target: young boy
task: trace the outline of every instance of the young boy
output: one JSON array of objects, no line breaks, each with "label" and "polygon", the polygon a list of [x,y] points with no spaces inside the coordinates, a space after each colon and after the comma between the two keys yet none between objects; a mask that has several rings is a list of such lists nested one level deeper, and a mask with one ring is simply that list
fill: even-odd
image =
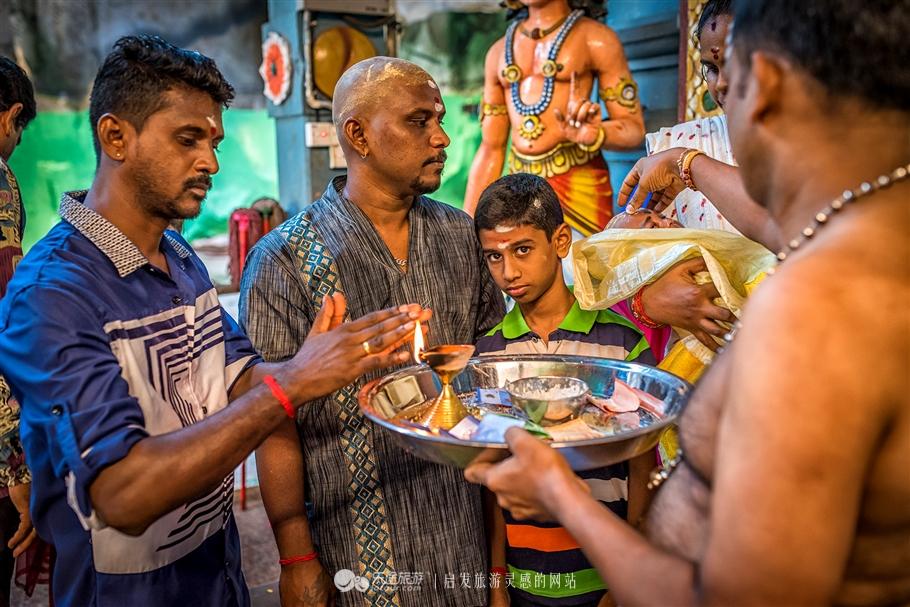
[{"label": "young boy", "polygon": [[[507,354],[560,354],[610,358],[652,364],[656,362],[645,340],[634,324],[611,310],[583,311],[563,279],[562,260],[568,255],[572,238],[554,190],[540,177],[520,173],[506,176],[491,184],[481,195],[475,215],[475,225],[488,267],[498,287],[514,299],[517,305],[476,345],[478,355]],[[492,571],[512,574],[508,590],[512,606],[594,606],[606,603],[606,587],[573,538],[559,525],[518,521],[489,502],[493,525],[490,534]],[[650,452],[635,460],[580,474],[597,498],[615,513],[634,522],[641,518],[646,498],[645,480],[656,459]],[[493,600],[504,598],[504,588],[492,589]]]}]

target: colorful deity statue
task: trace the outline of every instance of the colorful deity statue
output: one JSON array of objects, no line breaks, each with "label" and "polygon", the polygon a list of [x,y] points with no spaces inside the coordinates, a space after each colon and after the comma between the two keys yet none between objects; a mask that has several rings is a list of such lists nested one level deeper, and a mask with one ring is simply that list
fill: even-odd
[{"label": "colorful deity statue", "polygon": [[[507,0],[511,21],[504,37],[494,43],[486,55],[484,92],[480,108],[482,143],[472,164],[465,200],[465,210],[472,214],[483,189],[502,174],[510,138],[509,173],[526,172],[545,177],[559,195],[567,222],[576,231],[586,236],[601,230],[612,216],[612,190],[607,166],[602,155],[603,149],[624,150],[637,148],[644,138],[644,126],[637,85],[632,77],[618,35],[598,19],[606,13],[600,0]],[[596,85],[600,102],[590,100]],[[609,118],[604,120],[600,103],[604,104]]]}]

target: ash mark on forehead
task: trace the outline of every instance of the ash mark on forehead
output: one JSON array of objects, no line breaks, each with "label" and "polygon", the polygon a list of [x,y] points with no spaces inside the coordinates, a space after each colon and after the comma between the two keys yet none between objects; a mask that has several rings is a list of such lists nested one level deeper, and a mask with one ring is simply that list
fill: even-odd
[{"label": "ash mark on forehead", "polygon": [[333,109],[333,116],[337,124],[342,122],[363,109],[382,106],[384,100],[399,96],[401,87],[425,87],[429,83],[434,84],[425,70],[414,64],[403,60],[385,57],[368,59],[350,68],[339,81],[334,101],[337,105]]},{"label": "ash mark on forehead", "polygon": [[516,226],[498,225],[494,228],[494,232],[502,234],[507,233],[508,233],[514,230]]}]

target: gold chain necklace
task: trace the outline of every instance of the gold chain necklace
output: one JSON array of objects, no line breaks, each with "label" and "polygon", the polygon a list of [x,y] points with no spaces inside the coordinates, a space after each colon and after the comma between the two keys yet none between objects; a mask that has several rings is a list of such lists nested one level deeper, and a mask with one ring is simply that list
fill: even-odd
[{"label": "gold chain necklace", "polygon": [[[845,190],[840,196],[818,212],[810,223],[777,254],[777,259],[782,263],[809,240],[814,237],[821,228],[828,223],[832,216],[864,197],[868,196],[877,191],[888,187],[907,178],[910,173],[910,164],[895,168],[890,174],[882,175],[872,182],[862,182],[858,188]],[[665,482],[683,460],[683,450],[679,447],[675,456],[669,460],[663,468],[657,468],[651,472],[647,487],[651,490],[655,489]],[[723,338],[727,345],[731,343],[741,326],[741,322],[737,320],[730,331]],[[771,267],[766,273],[767,277],[773,275],[777,269]]]},{"label": "gold chain necklace", "polygon": [[555,31],[566,21],[571,13],[564,16],[551,26],[545,29],[533,28],[530,31],[523,27],[520,28],[520,32],[524,35],[534,40],[542,39]]}]

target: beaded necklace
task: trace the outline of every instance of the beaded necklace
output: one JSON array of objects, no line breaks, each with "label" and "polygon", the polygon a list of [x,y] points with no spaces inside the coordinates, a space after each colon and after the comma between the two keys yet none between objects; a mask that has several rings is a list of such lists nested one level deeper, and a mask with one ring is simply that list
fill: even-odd
[{"label": "beaded necklace", "polygon": [[519,129],[520,136],[525,139],[536,139],[542,134],[544,127],[539,117],[548,107],[552,99],[556,75],[559,69],[556,59],[563,43],[575,24],[584,14],[584,10],[575,10],[569,16],[557,35],[548,52],[547,59],[541,67],[541,72],[544,77],[544,84],[542,93],[538,101],[532,105],[525,104],[520,97],[519,83],[523,75],[521,69],[514,61],[514,39],[516,30],[519,26],[519,22],[513,22],[508,28],[505,38],[505,59],[506,67],[502,70],[502,75],[506,81],[510,83],[510,92],[513,105],[518,113],[523,117]]},{"label": "beaded necklace", "polygon": [[[809,224],[777,254],[777,259],[781,263],[813,237],[822,227],[828,223],[832,216],[858,200],[875,192],[907,178],[910,173],[910,164],[898,167],[889,174],[882,175],[872,182],[862,182],[858,188],[845,190],[841,195],[817,213]],[[655,489],[665,482],[684,459],[683,450],[679,448],[675,456],[667,462],[663,468],[658,468],[652,471],[647,485],[649,489]],[[741,324],[738,320],[723,338],[728,346],[733,340],[736,332],[741,328]],[[775,273],[775,268],[770,268],[765,275],[770,276]]]}]

